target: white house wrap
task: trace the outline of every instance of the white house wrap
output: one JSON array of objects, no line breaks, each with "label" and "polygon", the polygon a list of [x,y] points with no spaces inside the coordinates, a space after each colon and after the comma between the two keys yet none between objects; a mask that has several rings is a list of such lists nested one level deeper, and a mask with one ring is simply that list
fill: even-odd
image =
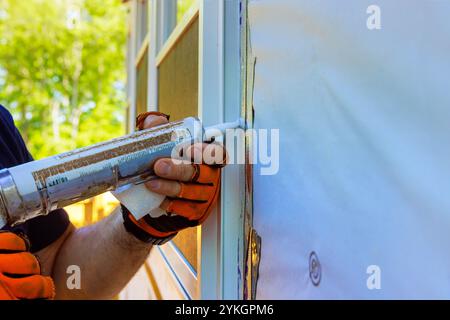
[{"label": "white house wrap", "polygon": [[[262,238],[262,248],[258,298],[314,299],[323,298],[450,298],[450,18],[450,2],[446,0],[345,0],[251,0],[249,6],[251,41],[256,63],[254,96],[255,124],[256,128],[280,128],[280,172],[273,176],[260,176],[258,166],[254,172],[254,226]],[[372,28],[377,23],[371,17],[376,11],[372,5],[376,5],[380,14],[380,29]]]}]

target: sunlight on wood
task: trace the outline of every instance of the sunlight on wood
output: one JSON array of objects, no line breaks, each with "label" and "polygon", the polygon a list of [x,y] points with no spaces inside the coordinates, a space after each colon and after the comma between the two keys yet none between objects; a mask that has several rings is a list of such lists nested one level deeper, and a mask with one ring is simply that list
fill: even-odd
[{"label": "sunlight on wood", "polygon": [[116,208],[119,203],[112,194],[109,192],[84,201],[83,201],[67,207],[65,209],[69,215],[70,221],[77,227],[81,227],[92,224],[98,221],[107,216]]}]

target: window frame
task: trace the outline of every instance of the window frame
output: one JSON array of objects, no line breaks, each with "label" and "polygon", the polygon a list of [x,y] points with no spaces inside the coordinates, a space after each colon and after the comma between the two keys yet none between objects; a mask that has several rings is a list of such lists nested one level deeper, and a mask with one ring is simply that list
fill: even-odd
[{"label": "window frame", "polygon": [[[130,2],[130,40],[134,42],[129,46],[133,52],[129,53],[133,64],[129,72],[129,95],[130,99],[129,128],[134,128],[134,120],[136,116],[136,68],[146,49],[148,50],[148,88],[147,111],[158,111],[158,67],[194,20],[199,18],[199,70],[198,115],[205,126],[227,121],[235,121],[241,114],[241,77],[240,38],[241,34],[240,17],[240,0],[197,0],[180,21],[176,25],[176,0],[148,0],[148,33],[142,45],[137,49],[136,29],[138,10],[137,0]],[[193,270],[173,243],[153,248],[149,259],[155,259],[164,263],[164,267],[179,287],[177,297],[188,299],[243,299],[244,281],[244,248],[243,197],[245,193],[244,165],[231,165],[224,168],[222,175],[222,190],[219,205],[202,226],[198,227],[197,246],[198,262],[197,271]],[[147,259],[145,267],[152,270],[151,262]],[[167,293],[163,297],[174,297]]]}]

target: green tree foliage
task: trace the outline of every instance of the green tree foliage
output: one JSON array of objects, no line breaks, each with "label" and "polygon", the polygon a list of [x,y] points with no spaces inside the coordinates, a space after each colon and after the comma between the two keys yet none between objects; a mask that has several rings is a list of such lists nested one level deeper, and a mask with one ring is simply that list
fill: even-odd
[{"label": "green tree foliage", "polygon": [[194,2],[194,0],[177,0],[177,20],[178,22],[182,20],[183,17],[187,12]]},{"label": "green tree foliage", "polygon": [[124,86],[126,73],[125,65],[126,35],[126,7],[118,0],[0,0],[0,102],[11,111],[22,134],[35,158],[40,158],[112,138],[123,134],[126,102]]}]

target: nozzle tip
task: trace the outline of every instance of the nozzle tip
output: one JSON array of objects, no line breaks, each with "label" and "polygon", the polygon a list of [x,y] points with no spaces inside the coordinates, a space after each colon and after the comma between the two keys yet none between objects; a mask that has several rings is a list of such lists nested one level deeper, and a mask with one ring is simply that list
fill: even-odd
[{"label": "nozzle tip", "polygon": [[244,118],[241,117],[237,120],[239,124],[238,128],[245,129],[243,130],[247,129],[247,127],[246,122]]}]

